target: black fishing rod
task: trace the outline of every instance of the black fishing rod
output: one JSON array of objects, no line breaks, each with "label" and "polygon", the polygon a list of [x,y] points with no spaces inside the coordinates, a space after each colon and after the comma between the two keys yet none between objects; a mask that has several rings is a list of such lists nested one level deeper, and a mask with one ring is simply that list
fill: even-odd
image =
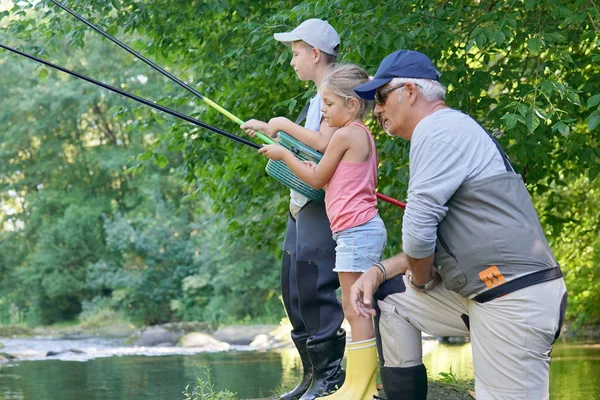
[{"label": "black fishing rod", "polygon": [[176,111],[160,105],[156,103],[107,84],[52,63],[16,49],[10,47],[0,43],[0,48],[4,49],[32,60],[50,67],[93,84],[131,99],[181,119],[228,138],[256,149],[261,149],[260,145],[222,130],[218,128],[198,120]]},{"label": "black fishing rod", "polygon": [[[123,49],[139,59],[177,84],[196,96],[210,106],[236,123],[241,126],[245,122],[233,114],[210,99],[203,95],[193,88],[156,64],[118,40],[100,28],[72,10],[63,4],[55,0],[48,0],[91,28]],[[265,143],[271,144],[275,144],[275,141],[259,132],[256,132],[256,136]]]},{"label": "black fishing rod", "polygon": [[[190,86],[112,36],[66,6],[56,0],[48,0],[117,45],[182,87],[216,110],[241,126],[245,122]],[[187,116],[139,97],[66,69],[0,44],[3,48],[57,69],[61,71],[120,94],[149,106],[155,108],[202,127],[257,149],[261,147],[251,142]],[[318,197],[323,197],[312,192],[317,192],[296,178],[289,168],[280,164],[277,168],[273,167],[271,171],[267,165],[267,173],[285,185],[297,190],[311,198],[297,186],[306,186],[306,190]],[[405,209],[406,204],[383,194],[376,192],[377,198]],[[266,144],[277,144],[274,140],[259,132],[255,132],[256,136]],[[290,149],[298,155],[299,149],[294,145]],[[312,161],[316,162],[320,161],[321,154],[316,158]],[[279,144],[285,145],[283,140]]]}]

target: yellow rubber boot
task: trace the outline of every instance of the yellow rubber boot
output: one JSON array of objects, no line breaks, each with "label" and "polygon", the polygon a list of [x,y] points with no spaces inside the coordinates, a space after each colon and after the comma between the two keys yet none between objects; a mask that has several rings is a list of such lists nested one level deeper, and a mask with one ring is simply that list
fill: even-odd
[{"label": "yellow rubber boot", "polygon": [[378,394],[376,386],[376,378],[378,363],[377,352],[375,338],[357,342],[352,342],[346,346],[347,356],[346,377],[344,383],[340,389],[331,395],[318,398],[325,400],[372,400],[373,396]]}]

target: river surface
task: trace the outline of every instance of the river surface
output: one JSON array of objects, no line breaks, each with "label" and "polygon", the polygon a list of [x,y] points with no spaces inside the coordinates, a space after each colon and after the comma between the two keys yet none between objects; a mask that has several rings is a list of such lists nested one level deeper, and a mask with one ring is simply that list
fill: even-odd
[{"label": "river surface", "polygon": [[[205,377],[208,366],[215,391],[227,389],[236,393],[240,399],[266,398],[277,392],[281,386],[293,386],[301,372],[300,360],[293,349],[274,350],[266,352],[249,351],[249,347],[235,347],[230,352],[212,352],[165,347],[148,348],[125,346],[121,341],[101,339],[71,340],[25,339],[0,339],[5,346],[1,351],[27,357],[0,366],[0,400],[183,400],[186,386],[195,387],[198,378]],[[589,400],[600,399],[600,346],[560,344],[554,347],[551,369],[551,400]],[[472,378],[473,372],[470,344],[458,345],[443,345],[432,340],[424,342],[425,360],[430,377],[438,377],[440,373],[452,372],[458,378]],[[56,356],[46,357],[47,350],[63,352]],[[83,352],[69,352],[72,348]]]}]

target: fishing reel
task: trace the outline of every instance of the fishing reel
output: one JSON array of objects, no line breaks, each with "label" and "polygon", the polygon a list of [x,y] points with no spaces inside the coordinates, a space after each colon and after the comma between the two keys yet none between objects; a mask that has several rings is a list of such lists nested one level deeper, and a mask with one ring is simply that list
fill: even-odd
[{"label": "fishing reel", "polygon": [[[267,174],[286,186],[298,192],[314,202],[324,202],[325,193],[323,189],[316,190],[298,178],[282,160],[277,161],[269,160],[266,167]],[[303,161],[311,161],[318,164],[323,155],[315,150],[282,131],[278,131],[278,143],[289,150],[299,159]]]}]

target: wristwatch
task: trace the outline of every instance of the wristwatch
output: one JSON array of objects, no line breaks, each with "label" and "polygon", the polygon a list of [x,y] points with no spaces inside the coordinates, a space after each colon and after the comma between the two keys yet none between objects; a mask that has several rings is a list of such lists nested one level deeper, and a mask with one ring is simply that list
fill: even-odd
[{"label": "wristwatch", "polygon": [[412,272],[408,277],[409,282],[413,288],[424,291],[428,290],[434,285],[436,280],[434,276],[432,276],[430,280],[423,285],[419,285],[415,283],[414,284]]}]

